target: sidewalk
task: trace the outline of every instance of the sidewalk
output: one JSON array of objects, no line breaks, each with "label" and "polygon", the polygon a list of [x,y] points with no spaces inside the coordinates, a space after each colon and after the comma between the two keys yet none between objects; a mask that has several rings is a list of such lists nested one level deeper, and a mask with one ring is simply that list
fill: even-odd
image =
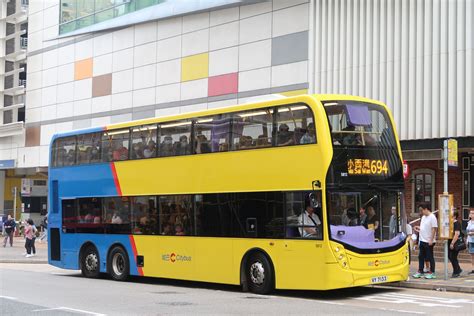
[{"label": "sidewalk", "polygon": [[2,236],[0,246],[0,263],[43,263],[41,264],[47,263],[48,259],[48,253],[47,242],[46,240],[41,243],[37,239],[35,243],[36,249],[36,256],[28,258],[26,258],[23,254],[27,252],[24,246],[25,242],[24,237],[14,237],[13,247],[10,247],[9,242],[5,248],[3,246],[3,238]]},{"label": "sidewalk", "polygon": [[436,261],[436,274],[437,278],[429,280],[424,278],[416,279],[411,276],[418,271],[418,263],[417,259],[416,262],[412,261],[410,267],[410,275],[408,281],[399,282],[387,284],[388,286],[412,288],[421,289],[453,292],[474,293],[474,274],[468,275],[468,274],[472,269],[472,265],[469,263],[460,263],[461,268],[463,271],[460,278],[451,278],[452,271],[452,267],[450,263],[448,263],[448,280],[444,280],[444,262]]}]

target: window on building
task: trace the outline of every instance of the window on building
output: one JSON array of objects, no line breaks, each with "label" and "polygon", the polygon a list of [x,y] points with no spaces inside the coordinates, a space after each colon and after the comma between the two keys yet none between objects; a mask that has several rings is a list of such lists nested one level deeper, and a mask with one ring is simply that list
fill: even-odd
[{"label": "window on building", "polygon": [[101,161],[100,152],[101,154],[100,146],[102,133],[91,133],[89,134],[83,134],[77,136],[77,164],[84,164],[97,163]]},{"label": "window on building", "polygon": [[120,130],[114,130],[108,131],[103,134],[102,141],[102,160],[107,162],[112,161],[120,161],[127,160],[129,156],[129,136],[130,134],[128,129],[124,129]]},{"label": "window on building", "polygon": [[131,159],[151,158],[156,156],[156,148],[157,126],[155,125],[148,125],[144,126],[133,127],[132,130],[131,139],[132,143],[131,148]]},{"label": "window on building", "polygon": [[272,145],[273,125],[273,108],[268,108],[266,109],[261,109],[243,112],[235,113],[233,115],[232,145],[234,150],[240,150],[264,147],[269,147]]},{"label": "window on building", "polygon": [[160,235],[186,236],[190,236],[194,235],[194,217],[192,203],[192,195],[175,195],[173,196],[161,196],[158,198],[159,210],[159,215],[161,227]]},{"label": "window on building", "polygon": [[76,154],[76,136],[71,136],[73,137],[68,137],[60,138],[55,141],[56,145],[53,146],[54,150],[53,161],[53,166],[70,166],[75,164]]},{"label": "window on building", "polygon": [[199,118],[194,122],[194,135],[195,139],[194,146],[194,152],[198,154],[203,153],[226,151],[230,150],[229,149],[231,130],[231,117],[227,115],[214,115],[216,116]]},{"label": "window on building", "polygon": [[286,106],[278,107],[276,114],[276,124],[278,128],[276,135],[276,146],[284,146],[302,144],[307,144],[316,143],[315,127],[312,112],[306,105],[293,105],[291,106]]},{"label": "window on building", "polygon": [[187,155],[191,154],[191,148],[192,144],[191,137],[191,128],[192,122],[188,120],[181,121],[171,122],[164,123],[160,125],[160,135],[159,139],[160,143],[158,152],[160,157],[176,156]]},{"label": "window on building", "polygon": [[414,200],[413,207],[414,212],[418,213],[419,211],[420,204],[424,203],[428,203],[433,206],[434,198],[434,171],[430,170],[415,170],[413,173]]}]

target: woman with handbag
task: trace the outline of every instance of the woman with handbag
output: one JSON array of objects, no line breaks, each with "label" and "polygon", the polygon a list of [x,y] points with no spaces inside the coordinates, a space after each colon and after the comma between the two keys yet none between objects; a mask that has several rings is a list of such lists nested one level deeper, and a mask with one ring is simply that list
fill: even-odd
[{"label": "woman with handbag", "polygon": [[454,211],[453,215],[453,219],[454,223],[453,228],[454,233],[452,239],[448,240],[449,248],[448,257],[453,267],[453,272],[452,277],[455,278],[460,276],[462,272],[458,260],[458,255],[459,251],[464,250],[466,247],[464,242],[462,233],[461,228],[461,224],[458,220],[459,215],[458,211]]}]

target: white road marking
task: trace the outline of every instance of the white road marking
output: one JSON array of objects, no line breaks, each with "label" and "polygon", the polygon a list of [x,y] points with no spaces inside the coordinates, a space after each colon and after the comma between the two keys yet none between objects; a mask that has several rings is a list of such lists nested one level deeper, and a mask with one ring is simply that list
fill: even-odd
[{"label": "white road marking", "polygon": [[19,300],[17,298],[13,297],[0,295],[0,298],[2,298],[10,300]]},{"label": "white road marking", "polygon": [[90,315],[101,316],[105,316],[105,314],[102,314],[88,311],[77,309],[65,307],[56,307],[58,308],[54,308],[42,309],[32,310],[32,312],[39,312],[48,311],[59,310],[75,312]]},{"label": "white road marking", "polygon": [[383,303],[396,304],[414,304],[419,306],[428,307],[441,307],[458,308],[462,308],[462,306],[457,304],[473,304],[474,302],[470,300],[466,299],[456,299],[435,297],[427,296],[415,295],[399,293],[383,293],[385,294],[372,295],[361,297],[357,297],[354,299],[369,301],[375,301]]},{"label": "white road marking", "polygon": [[378,309],[386,311],[392,311],[402,313],[419,314],[427,314],[424,312],[417,311],[401,310],[396,309],[382,308],[378,308]]}]

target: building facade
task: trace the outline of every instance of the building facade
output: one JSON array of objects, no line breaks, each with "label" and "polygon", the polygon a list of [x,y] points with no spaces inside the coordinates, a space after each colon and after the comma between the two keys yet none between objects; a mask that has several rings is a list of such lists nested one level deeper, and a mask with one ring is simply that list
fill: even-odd
[{"label": "building facade", "polygon": [[466,164],[450,171],[450,179],[455,191],[455,205],[474,206],[474,169],[473,88],[473,28],[474,6],[471,0],[398,1],[394,0],[368,1],[278,0],[167,1],[151,0],[30,0],[28,14],[27,85],[24,130],[15,146],[10,138],[0,138],[0,160],[15,160],[14,173],[33,170],[41,175],[48,164],[50,139],[54,133],[131,120],[225,106],[245,102],[253,97],[272,94],[292,95],[302,93],[343,93],[360,95],[385,101],[392,110],[411,172],[407,182],[407,209],[416,217],[416,206],[421,200],[434,202],[440,189],[439,146],[444,138],[452,137],[460,139],[460,163]]}]

